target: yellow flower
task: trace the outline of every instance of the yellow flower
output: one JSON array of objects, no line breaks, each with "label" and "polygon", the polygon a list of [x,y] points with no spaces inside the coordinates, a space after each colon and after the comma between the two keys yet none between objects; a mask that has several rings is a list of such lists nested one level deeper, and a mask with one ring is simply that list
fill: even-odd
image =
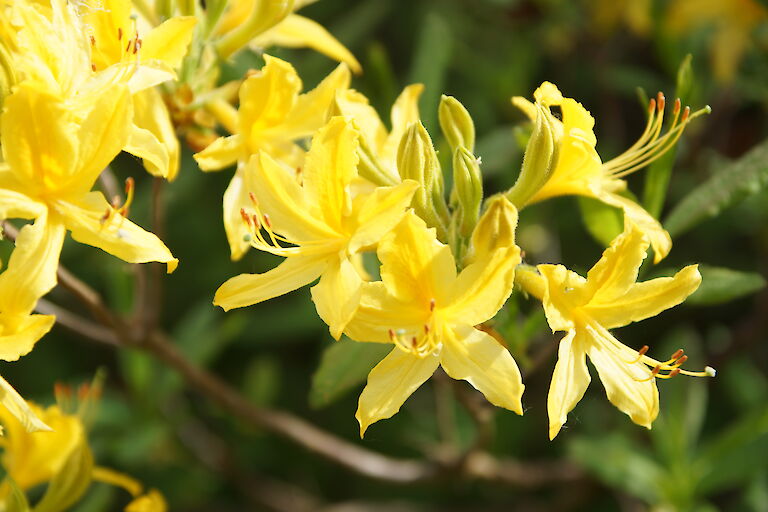
[{"label": "yellow flower", "polygon": [[[660,94],[657,99],[651,100],[648,121],[645,130],[637,142],[621,155],[603,164],[595,148],[594,120],[590,114],[581,104],[570,98],[565,98],[553,83],[545,82],[533,93],[537,102],[547,110],[555,105],[562,110],[562,122],[552,116],[551,120],[556,132],[556,138],[559,142],[559,158],[550,178],[527,203],[534,203],[554,196],[569,195],[581,195],[595,198],[607,204],[623,210],[625,216],[648,236],[654,252],[654,261],[658,262],[668,254],[672,244],[670,237],[657,220],[635,202],[619,193],[626,189],[627,183],[622,178],[648,165],[674,145],[689,122],[698,115],[708,111],[708,107],[691,115],[688,106],[682,111],[679,100],[674,103],[673,121],[665,134],[661,135],[665,105],[664,97]],[[514,97],[512,101],[532,120],[536,119],[536,106],[522,97]]]},{"label": "yellow flower", "polygon": [[[72,453],[85,443],[85,430],[80,417],[66,414],[56,405],[44,409],[30,402],[29,406],[35,414],[51,427],[51,432],[28,433],[23,425],[9,416],[7,412],[0,408],[0,419],[5,429],[5,434],[0,440],[0,445],[3,449],[3,454],[0,460],[7,474],[21,490],[27,490],[39,484],[50,481],[63,467]],[[0,496],[7,496],[10,490],[6,481],[0,487]]]},{"label": "yellow flower", "polygon": [[367,384],[360,397],[356,416],[360,424],[361,437],[372,423],[393,416],[409,396],[441,366],[450,377],[467,381],[482,393],[493,404],[522,414],[521,398],[524,388],[517,365],[507,350],[495,339],[475,326],[492,318],[502,306],[512,291],[515,268],[520,261],[520,251],[513,241],[518,212],[505,198],[501,197],[492,203],[473,234],[474,257],[458,275],[451,249],[437,240],[435,230],[427,228],[425,222],[410,211],[392,232],[381,241],[378,248],[382,282],[365,283],[358,311],[345,331],[353,340],[396,344],[393,349],[369,374]]},{"label": "yellow flower", "polygon": [[537,267],[540,275],[531,270],[519,269],[517,278],[526,291],[542,300],[549,324],[553,331],[566,331],[566,335],[559,343],[559,353],[548,395],[549,435],[552,440],[566,421],[567,415],[582,397],[590,381],[585,356],[589,356],[606,390],[609,401],[638,424],[650,428],[659,411],[656,378],[672,378],[679,374],[698,376],[714,375],[714,370],[708,367],[705,372],[690,372],[680,368],[687,358],[680,349],[667,361],[661,362],[646,356],[647,346],[638,351],[621,344],[608,330],[651,317],[680,303],[698,288],[701,278],[696,265],[687,266],[674,276],[636,283],[639,268],[646,255],[649,243],[642,231],[632,224],[627,222],[624,233],[618,236],[584,278],[560,265],[541,265]]},{"label": "yellow flower", "polygon": [[[34,219],[34,224],[23,229],[30,231],[36,248],[29,258],[35,265],[26,264],[23,272],[29,288],[41,296],[54,286],[59,255],[66,230],[70,230],[75,240],[97,247],[131,263],[155,261],[167,263],[169,272],[174,270],[178,262],[159,239],[125,218],[133,189],[129,187],[129,201],[122,207],[108,203],[102,194],[91,189],[100,172],[119,152],[127,137],[131,111],[127,86],[119,86],[92,98],[92,108],[81,116],[74,114],[60,98],[40,89],[33,83],[23,82],[5,102],[6,109],[0,120],[0,140],[5,161],[0,167],[0,217]],[[4,288],[1,293],[18,293]]]},{"label": "yellow flower", "polygon": [[289,292],[320,278],[319,283],[312,288],[312,296],[320,316],[329,325],[332,335],[338,338],[357,307],[362,281],[351,260],[352,256],[375,245],[402,217],[418,184],[408,179],[396,186],[376,188],[372,193],[353,195],[352,184],[357,178],[357,152],[359,135],[347,119],[335,116],[314,136],[301,177],[301,184],[265,152],[253,157],[245,170],[246,190],[252,193],[251,213],[241,211],[251,228],[250,242],[253,247],[286,258],[278,267],[262,274],[242,274],[227,281],[216,292],[214,303],[227,310],[258,303]]},{"label": "yellow flower", "polygon": [[[235,43],[228,42],[223,49],[227,55],[233,52],[242,38],[236,32],[240,31],[251,17],[260,13],[256,32],[249,28],[250,46],[257,50],[274,46],[293,48],[309,47],[331,58],[348,65],[356,74],[361,72],[361,66],[351,52],[323,27],[314,20],[292,13],[310,2],[305,1],[285,2],[270,2],[266,0],[231,0],[226,11],[217,24],[214,33],[228,39],[232,39]],[[274,23],[264,24],[262,20],[274,11],[276,11],[271,19]],[[269,8],[270,3],[275,4],[276,8]]]},{"label": "yellow flower", "polygon": [[152,489],[145,494],[138,497],[126,506],[125,512],[166,512],[168,508],[167,504],[162,494],[155,489]]},{"label": "yellow flower", "polygon": [[134,118],[129,120],[130,132],[123,149],[143,159],[146,169],[154,175],[173,179],[178,171],[179,146],[175,136],[167,136],[173,131],[167,109],[153,86],[175,78],[175,72],[189,45],[196,19],[192,17],[172,18],[140,37],[135,19],[131,17],[129,0],[87,0],[70,5],[61,0],[51,0],[49,9],[33,2],[23,0],[13,4],[10,26],[17,29],[2,32],[3,43],[13,49],[13,64],[21,81],[34,81],[53,94],[58,94],[75,110],[88,110],[93,96],[119,84],[127,84],[134,98]]},{"label": "yellow flower", "polygon": [[335,93],[348,87],[350,79],[349,69],[343,64],[330,74],[312,91],[300,95],[302,82],[292,65],[282,60],[265,55],[266,63],[262,70],[248,77],[239,89],[240,103],[234,135],[219,138],[204,150],[196,154],[195,158],[202,170],[209,171],[222,169],[237,162],[241,164],[226,191],[223,199],[224,223],[233,259],[240,259],[250,246],[242,239],[248,232],[240,216],[240,210],[250,204],[244,182],[242,165],[246,163],[251,156],[263,151],[290,168],[297,169],[303,165],[304,151],[296,141],[310,136],[324,125],[327,114]]}]

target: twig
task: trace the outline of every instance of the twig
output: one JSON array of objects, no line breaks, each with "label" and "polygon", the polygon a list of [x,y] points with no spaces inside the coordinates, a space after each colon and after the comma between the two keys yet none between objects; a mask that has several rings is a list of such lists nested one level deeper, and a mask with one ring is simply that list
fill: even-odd
[{"label": "twig", "polygon": [[92,340],[100,342],[117,347],[120,347],[120,342],[117,338],[112,330],[108,329],[81,317],[44,299],[39,299],[36,307],[36,311],[42,314],[51,315],[55,315],[57,323]]},{"label": "twig", "polygon": [[[258,408],[218,377],[197,366],[187,359],[161,331],[153,331],[144,339],[136,339],[137,331],[109,310],[95,291],[60,266],[58,273],[60,284],[88,306],[99,321],[114,332],[121,345],[132,346],[146,350],[181,374],[186,383],[235,416],[255,427],[268,430],[360,475],[390,483],[409,484],[434,480],[446,474],[446,468],[434,462],[394,458],[374,452],[334,436],[287,412]],[[468,459],[463,472],[467,477],[525,487],[536,487],[544,485],[582,480],[584,476],[579,468],[564,462],[544,462],[531,464],[497,460],[487,453],[474,453]],[[105,342],[97,337],[96,341]]]}]

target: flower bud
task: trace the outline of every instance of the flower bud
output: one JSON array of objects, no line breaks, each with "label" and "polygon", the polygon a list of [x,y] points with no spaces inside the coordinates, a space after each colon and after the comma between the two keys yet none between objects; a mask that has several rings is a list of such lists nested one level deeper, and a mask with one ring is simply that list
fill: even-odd
[{"label": "flower bud", "polygon": [[524,207],[528,202],[544,185],[549,179],[557,164],[559,148],[559,141],[556,137],[551,114],[547,108],[537,103],[536,107],[536,116],[532,133],[527,145],[520,174],[515,184],[506,194],[507,198],[519,209]]},{"label": "flower bud", "polygon": [[459,208],[459,234],[465,238],[469,237],[478,219],[481,202],[483,197],[482,176],[478,161],[472,153],[463,147],[458,147],[454,154],[453,165],[454,192]]},{"label": "flower bud", "polygon": [[503,195],[499,194],[491,198],[488,202],[488,207],[478,222],[472,234],[470,246],[464,264],[469,264],[489,256],[495,250],[515,247],[515,234],[518,218],[518,212],[514,205]]},{"label": "flower bud", "polygon": [[446,223],[441,215],[448,211],[442,194],[443,186],[440,165],[429,134],[420,122],[415,122],[409,126],[401,139],[397,155],[397,166],[401,179],[410,179],[418,182],[421,186],[414,195],[412,206],[417,214],[426,222],[428,226],[437,228],[439,237],[443,238],[446,234]]},{"label": "flower bud", "polygon": [[451,147],[453,152],[459,147],[467,148],[470,152],[474,151],[475,137],[475,130],[473,122],[470,115],[463,105],[453,97],[442,95],[438,111],[439,121],[441,129]]},{"label": "flower bud", "polygon": [[227,58],[237,51],[245,46],[254,38],[279,23],[294,11],[295,0],[256,0],[247,17],[238,25],[215,43],[216,49],[220,57]]}]

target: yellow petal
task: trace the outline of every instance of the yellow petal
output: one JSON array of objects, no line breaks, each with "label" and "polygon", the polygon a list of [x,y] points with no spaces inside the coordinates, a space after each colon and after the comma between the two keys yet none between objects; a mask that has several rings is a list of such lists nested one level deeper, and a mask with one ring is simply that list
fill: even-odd
[{"label": "yellow petal", "polygon": [[370,105],[367,97],[355,90],[344,90],[337,93],[335,100],[340,115],[346,116],[354,119],[355,124],[359,130],[361,136],[365,138],[369,147],[373,149],[375,153],[379,153],[383,148],[386,143],[388,135],[387,129],[374,108]]},{"label": "yellow petal", "polygon": [[696,290],[701,282],[701,276],[696,265],[691,265],[684,268],[673,277],[665,277],[634,284],[627,293],[611,302],[591,303],[584,309],[593,319],[607,329],[619,327],[654,316],[665,310],[680,304],[691,294]]},{"label": "yellow petal", "polygon": [[146,129],[141,128],[133,124],[130,128],[129,137],[123,150],[133,155],[142,159],[144,167],[151,174],[158,177],[166,177],[169,169],[170,157],[167,149],[157,138],[153,133]]},{"label": "yellow petal", "polygon": [[568,331],[574,328],[572,309],[585,305],[591,295],[585,292],[586,279],[560,265],[538,265],[537,269],[546,282],[542,302],[549,325],[553,331]]},{"label": "yellow petal", "polygon": [[398,147],[403,136],[410,125],[420,120],[418,105],[418,100],[424,89],[423,84],[413,84],[404,88],[396,100],[391,110],[391,122],[392,128],[380,156],[384,162],[389,162],[392,167],[396,159]]},{"label": "yellow petal", "polygon": [[453,284],[452,299],[447,309],[449,315],[460,318],[469,325],[477,325],[490,319],[500,310],[513,290],[515,267],[521,262],[520,249],[516,246],[496,250],[488,256],[464,268]]},{"label": "yellow petal", "polygon": [[194,28],[197,22],[196,17],[189,16],[185,17],[175,17],[167,20],[144,36],[140,52],[141,60],[154,59],[162,61],[173,68],[178,68],[187,51],[193,35]]},{"label": "yellow petal", "polygon": [[231,278],[221,285],[216,292],[213,303],[227,311],[231,309],[252,305],[288,293],[314,281],[324,272],[327,266],[326,258],[296,256],[288,258],[275,268],[261,274],[242,274]]},{"label": "yellow petal", "polygon": [[4,406],[21,424],[27,432],[47,431],[51,431],[50,427],[41,421],[35,413],[13,387],[4,379],[0,376],[0,405]]},{"label": "yellow petal", "polygon": [[[148,172],[155,176],[163,177],[170,181],[174,181],[179,169],[180,150],[179,142],[166,105],[158,89],[152,87],[133,96],[134,113],[133,121],[134,127],[146,132],[151,136],[152,141],[145,137],[146,142],[152,150],[150,157],[133,152],[132,153],[145,159],[144,164]],[[142,145],[139,143],[132,146],[138,149]],[[155,155],[154,160],[151,155]]]},{"label": "yellow petal", "polygon": [[326,224],[339,231],[342,227],[342,218],[351,213],[351,198],[347,188],[357,175],[358,156],[357,151],[359,145],[358,134],[350,122],[341,117],[334,117],[313,137],[311,146],[307,155],[304,173],[303,187],[309,199],[319,206],[319,211]]},{"label": "yellow petal", "polygon": [[323,27],[315,21],[299,15],[291,14],[282,21],[255,39],[253,43],[260,47],[278,46],[292,48],[309,47],[337,61],[345,63],[358,75],[362,70],[359,63],[347,48],[343,46],[340,42]]},{"label": "yellow petal", "polygon": [[243,139],[240,133],[226,137],[220,137],[202,151],[195,154],[194,157],[201,170],[206,171],[213,171],[220,170],[235,164],[240,156],[244,152],[243,143]]},{"label": "yellow petal", "polygon": [[72,189],[82,193],[89,191],[100,174],[120,152],[125,145],[129,135],[131,123],[132,107],[130,95],[126,87],[118,85],[92,99],[92,108],[81,125],[79,136],[79,164],[76,175],[72,179]]},{"label": "yellow petal", "polygon": [[[119,75],[127,71],[130,78],[126,81],[131,94],[135,94],[146,89],[156,86],[170,80],[176,79],[176,75],[173,68],[161,61],[153,60],[155,61],[146,61],[137,67],[134,63],[128,62],[114,65],[110,67],[117,67]],[[121,69],[126,71],[120,71]]]},{"label": "yellow petal", "polygon": [[34,192],[45,190],[55,190],[71,177],[78,165],[78,149],[77,127],[71,113],[59,98],[43,90],[37,88],[28,82],[24,82],[17,87],[14,93],[4,99],[5,110],[0,121],[0,135],[4,158],[20,183]]},{"label": "yellow petal", "polygon": [[502,194],[489,200],[488,206],[472,232],[470,246],[465,260],[465,264],[488,258],[496,249],[515,247],[515,233],[518,221],[518,212],[514,205]]},{"label": "yellow petal", "polygon": [[506,349],[496,340],[486,333],[468,325],[460,325],[446,328],[444,345],[440,355],[440,364],[451,378],[468,382],[485,396],[488,401],[497,406],[512,410],[521,416],[523,413],[521,399],[524,389],[520,373],[515,361]]},{"label": "yellow petal", "polygon": [[45,214],[47,210],[45,204],[29,197],[20,191],[24,188],[9,169],[5,168],[0,170],[0,219],[19,218],[31,219],[39,217]]},{"label": "yellow petal", "polygon": [[289,63],[271,56],[265,55],[266,64],[262,69],[260,73],[252,75],[244,81],[240,89],[239,128],[251,153],[259,149],[258,139],[262,131],[282,124],[292,110],[302,87],[301,81],[294,68]]},{"label": "yellow petal", "polygon": [[51,315],[26,315],[22,317],[16,316],[9,318],[4,313],[0,318],[0,327],[2,334],[0,338],[0,359],[7,361],[14,361],[30,352],[38,341],[49,332],[55,322],[55,317]]},{"label": "yellow petal", "polygon": [[291,138],[298,138],[310,136],[324,125],[328,117],[328,112],[336,94],[348,88],[350,81],[350,72],[346,65],[342,64],[322,80],[315,89],[299,96],[293,109],[281,130],[289,134]]},{"label": "yellow petal", "polygon": [[532,102],[525,98],[520,96],[516,96],[511,99],[512,104],[519,109],[528,117],[530,121],[535,121],[537,113],[536,106]]},{"label": "yellow petal", "polygon": [[[92,192],[87,194],[80,200],[69,202],[59,201],[56,206],[64,222],[75,240],[101,249],[129,263],[166,262],[169,273],[176,269],[178,261],[158,237],[135,224],[115,211],[111,210],[111,206],[100,192]],[[108,219],[104,219],[106,211],[111,212]]]},{"label": "yellow petal", "polygon": [[643,233],[634,224],[627,222],[623,233],[617,236],[603,253],[601,258],[590,270],[587,275],[588,286],[594,294],[590,302],[609,304],[626,293],[636,282],[639,269],[645,257],[648,246],[648,242]]},{"label": "yellow petal", "polygon": [[429,310],[420,305],[401,301],[391,295],[383,282],[364,283],[359,306],[352,319],[345,329],[345,334],[354,340],[362,342],[369,342],[392,343],[389,334],[390,329],[402,329],[408,332],[418,332],[429,321]]},{"label": "yellow petal", "polygon": [[245,236],[250,234],[248,226],[245,223],[241,214],[241,209],[248,208],[251,204],[244,182],[243,173],[243,169],[239,168],[231,180],[223,196],[223,215],[225,231],[230,248],[232,261],[237,261],[241,259],[250,248],[250,243],[245,240]]},{"label": "yellow petal", "polygon": [[594,365],[605,388],[609,401],[625,414],[629,415],[633,422],[650,429],[659,412],[658,392],[655,378],[649,378],[649,370],[641,363],[628,364],[637,353],[627,348],[626,360],[607,347],[609,343],[620,344],[615,339],[609,340],[613,336],[599,326],[585,326],[586,331],[585,336],[589,338],[587,344],[587,354]]},{"label": "yellow petal", "polygon": [[410,203],[414,193],[418,187],[418,183],[412,180],[406,180],[402,183],[392,187],[377,187],[365,200],[355,217],[357,227],[352,238],[349,243],[348,250],[352,253],[371,246],[375,244],[400,221]]},{"label": "yellow petal", "polygon": [[244,171],[246,191],[254,193],[263,212],[268,214],[274,230],[281,233],[294,242],[325,240],[340,236],[323,221],[321,210],[324,205],[313,201],[292,175],[266,153],[261,153],[260,156],[253,157]]},{"label": "yellow petal", "polygon": [[367,384],[360,396],[356,416],[360,426],[360,434],[362,438],[368,427],[377,421],[389,418],[398,412],[407,398],[432,375],[439,365],[439,358],[435,355],[429,355],[423,358],[419,358],[396,347],[380,362],[372,369],[368,377]]},{"label": "yellow petal", "polygon": [[311,288],[311,295],[319,316],[329,327],[331,335],[338,340],[358,307],[362,290],[363,282],[351,262],[346,258],[328,265],[316,286]]},{"label": "yellow petal", "polygon": [[16,247],[11,256],[6,269],[0,276],[0,312],[6,317],[20,316],[23,320],[35,308],[38,299],[50,291],[57,283],[56,273],[58,268],[59,257],[66,232],[63,224],[54,216],[43,215],[32,224],[24,226],[20,231],[16,241]]},{"label": "yellow petal", "polygon": [[402,220],[379,244],[377,253],[382,264],[381,277],[390,293],[403,302],[417,302],[422,310],[428,310],[433,299],[439,304],[447,304],[456,274],[455,264],[450,248],[437,241],[435,230],[427,228],[425,222],[409,210]]},{"label": "yellow petal", "polygon": [[554,439],[567,420],[567,415],[582,398],[591,380],[586,363],[586,355],[584,342],[576,337],[577,331],[572,328],[559,343],[558,356],[549,390],[547,404],[549,420],[549,436],[550,440]]},{"label": "yellow petal", "polygon": [[124,512],[166,512],[168,508],[167,504],[161,493],[155,489],[151,489],[148,493],[137,498],[127,505]]},{"label": "yellow petal", "polygon": [[623,209],[625,219],[633,223],[649,238],[651,246],[654,251],[654,263],[657,263],[667,256],[671,249],[672,243],[671,237],[658,221],[639,205],[630,199],[615,194],[605,193],[596,197],[607,204]]}]

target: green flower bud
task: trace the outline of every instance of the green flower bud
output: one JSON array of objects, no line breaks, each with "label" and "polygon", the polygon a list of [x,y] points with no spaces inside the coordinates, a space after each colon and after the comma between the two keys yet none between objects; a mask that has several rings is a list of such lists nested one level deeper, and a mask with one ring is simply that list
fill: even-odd
[{"label": "green flower bud", "polygon": [[506,194],[507,198],[519,209],[523,208],[527,203],[542,187],[548,180],[555,168],[558,160],[559,142],[556,138],[551,114],[546,107],[536,104],[537,113],[532,133],[527,145],[520,174],[515,184]]},{"label": "green flower bud", "polygon": [[255,37],[276,25],[294,11],[295,0],[257,0],[245,21],[214,43],[220,57],[227,58],[246,45]]},{"label": "green flower bud", "polygon": [[468,238],[478,220],[480,207],[483,197],[482,176],[478,161],[474,155],[464,147],[458,147],[454,153],[453,164],[454,193],[458,203],[459,210],[459,233],[464,238]]},{"label": "green flower bud", "polygon": [[401,139],[397,155],[397,166],[401,179],[410,179],[418,182],[421,186],[414,195],[412,206],[417,214],[431,227],[437,228],[438,235],[442,240],[446,236],[447,212],[447,207],[442,196],[442,178],[440,165],[429,134],[420,122],[415,122],[409,126]]},{"label": "green flower bud", "polygon": [[453,152],[459,147],[467,148],[470,152],[474,151],[475,137],[475,128],[471,116],[462,104],[453,97],[442,95],[438,111],[439,121],[441,129],[451,147]]}]

